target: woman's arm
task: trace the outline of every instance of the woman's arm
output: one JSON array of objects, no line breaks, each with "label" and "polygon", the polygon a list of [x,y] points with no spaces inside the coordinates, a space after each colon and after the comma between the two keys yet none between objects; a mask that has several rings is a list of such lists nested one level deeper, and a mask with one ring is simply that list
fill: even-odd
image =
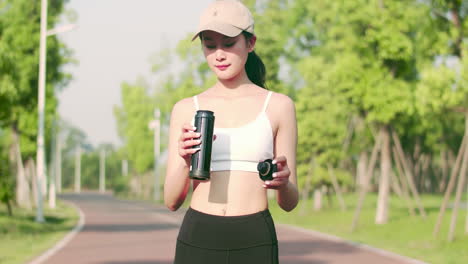
[{"label": "woman's arm", "polygon": [[274,161],[277,163],[278,171],[274,176],[276,176],[272,182],[266,182],[266,187],[278,190],[277,191],[277,202],[282,209],[286,211],[291,211],[297,206],[299,197],[297,187],[296,164],[297,134],[297,123],[294,102],[287,96],[279,94],[275,113],[278,117],[279,123],[275,141],[275,157]]},{"label": "woman's arm", "polygon": [[175,104],[172,110],[170,122],[169,136],[168,157],[165,181],[164,186],[164,201],[166,206],[173,211],[177,210],[183,203],[188,193],[190,186],[190,180],[188,176],[189,172],[191,155],[197,151],[197,149],[190,148],[198,143],[191,138],[197,138],[193,128],[190,124],[184,123],[186,119],[186,111],[184,111],[183,100]]}]

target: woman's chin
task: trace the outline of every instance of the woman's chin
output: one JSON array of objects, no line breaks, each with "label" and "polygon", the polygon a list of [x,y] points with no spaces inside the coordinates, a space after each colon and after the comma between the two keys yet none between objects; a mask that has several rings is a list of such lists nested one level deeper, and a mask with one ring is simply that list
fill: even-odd
[{"label": "woman's chin", "polygon": [[216,71],[217,78],[222,81],[231,81],[235,79],[238,75],[239,74],[234,74],[231,72],[222,71],[218,71],[217,73]]}]

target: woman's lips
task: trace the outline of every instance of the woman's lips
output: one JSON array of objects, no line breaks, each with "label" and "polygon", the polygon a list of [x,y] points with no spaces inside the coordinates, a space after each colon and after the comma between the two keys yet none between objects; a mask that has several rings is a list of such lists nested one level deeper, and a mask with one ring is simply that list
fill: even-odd
[{"label": "woman's lips", "polygon": [[230,65],[216,65],[215,67],[219,69],[219,70],[223,70],[227,69]]}]

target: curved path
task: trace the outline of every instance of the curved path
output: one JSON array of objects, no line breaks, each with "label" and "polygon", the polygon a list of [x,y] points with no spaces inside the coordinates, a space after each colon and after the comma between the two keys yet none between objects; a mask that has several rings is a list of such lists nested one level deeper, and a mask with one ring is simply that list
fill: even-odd
[{"label": "curved path", "polygon": [[[39,258],[31,262],[35,264],[45,263],[52,264],[172,264],[176,238],[179,226],[183,216],[182,210],[171,212],[163,207],[144,202],[137,201],[119,200],[108,194],[100,194],[92,192],[79,194],[66,194],[59,196],[64,200],[71,202],[79,207],[85,216],[85,222],[83,228],[69,241],[57,250],[52,250],[46,253],[46,257]],[[280,253],[280,264],[335,264],[339,263],[382,264],[421,264],[422,262],[399,256],[395,254],[364,246],[354,245],[343,240],[311,231],[284,225],[277,225]]]}]

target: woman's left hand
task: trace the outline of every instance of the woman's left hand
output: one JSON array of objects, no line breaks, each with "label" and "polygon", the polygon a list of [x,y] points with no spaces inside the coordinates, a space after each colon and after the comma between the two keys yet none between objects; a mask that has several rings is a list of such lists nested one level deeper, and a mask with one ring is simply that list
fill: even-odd
[{"label": "woman's left hand", "polygon": [[277,190],[287,186],[287,185],[289,181],[290,171],[288,167],[286,157],[284,156],[279,156],[272,161],[277,164],[277,172],[273,173],[273,180],[269,181],[265,181],[263,187],[269,189],[275,189]]}]

